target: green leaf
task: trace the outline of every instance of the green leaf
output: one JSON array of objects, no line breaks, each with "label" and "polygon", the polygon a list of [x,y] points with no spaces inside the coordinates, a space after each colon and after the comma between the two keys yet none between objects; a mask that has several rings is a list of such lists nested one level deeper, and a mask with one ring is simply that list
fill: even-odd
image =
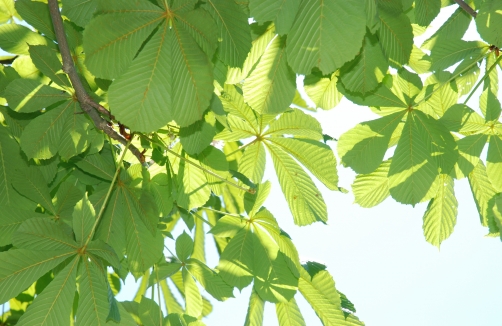
[{"label": "green leaf", "polygon": [[417,24],[421,26],[428,26],[439,13],[441,8],[441,0],[423,0],[415,2],[415,19]]},{"label": "green leaf", "polygon": [[[299,10],[302,14],[297,17],[288,35],[288,43],[286,48],[289,63],[295,72],[301,74],[309,74],[313,67],[317,67],[325,74],[332,73],[346,63],[354,58],[360,49],[362,40],[364,36],[366,27],[366,13],[361,9],[364,5],[363,1],[357,1],[349,2],[341,0],[334,0],[320,4],[318,0],[307,0],[301,2]],[[341,29],[345,32],[340,33]]]},{"label": "green leaf", "polygon": [[225,215],[219,219],[217,223],[209,232],[216,237],[233,237],[243,228],[247,226],[247,219],[242,218],[229,215]]},{"label": "green leaf", "polygon": [[[173,119],[181,126],[187,126],[202,118],[203,113],[209,105],[213,88],[212,70],[207,57],[199,47],[188,31],[181,25],[173,24],[172,30],[165,22],[156,32],[125,73],[115,80],[110,87],[109,94],[110,107],[117,118],[133,130],[147,132],[156,130],[163,126]],[[149,69],[145,69],[145,62],[150,62]]]},{"label": "green leaf", "polygon": [[379,10],[380,24],[380,28],[378,32],[379,39],[383,52],[393,66],[399,67],[404,64],[408,63],[413,46],[413,34],[411,25],[408,17],[403,13],[398,14],[389,12],[386,10]]},{"label": "green leaf", "polygon": [[141,301],[138,308],[138,312],[143,325],[146,326],[163,326],[163,314],[160,308],[157,303],[153,300],[142,296]]},{"label": "green leaf", "polygon": [[33,211],[25,208],[5,206],[1,206],[2,213],[2,217],[0,221],[0,246],[5,246],[12,243],[12,236],[24,221],[34,217],[40,216],[40,214]]},{"label": "green leaf", "polygon": [[1,0],[2,6],[0,6],[0,23],[4,23],[14,18],[14,17],[19,18],[19,16],[17,12],[16,11],[14,4],[14,0]]},{"label": "green leaf", "polygon": [[190,155],[196,155],[202,152],[206,147],[210,145],[213,139],[216,134],[216,128],[214,127],[215,121],[214,114],[210,113],[207,113],[204,120],[200,120],[194,123],[187,127],[180,128],[179,137],[184,150]]},{"label": "green leaf", "polygon": [[282,303],[276,303],[276,312],[278,321],[280,326],[307,326],[304,319],[294,298],[288,302]]},{"label": "green leaf", "polygon": [[454,166],[458,158],[458,151],[454,140],[450,133],[446,130],[442,124],[433,118],[419,111],[414,110],[408,116],[400,139],[397,146],[389,171],[389,180],[390,192],[393,198],[401,202],[413,205],[425,199],[430,195],[435,196],[428,190],[433,190],[431,187],[434,183],[439,172],[448,174]]},{"label": "green leaf", "polygon": [[364,325],[352,315],[346,318],[344,312],[341,308],[340,296],[335,287],[335,284],[330,274],[324,270],[319,272],[312,276],[303,268],[301,270],[301,277],[299,280],[299,290],[312,307],[324,325],[328,326],[343,325]]},{"label": "green leaf", "polygon": [[266,181],[262,184],[259,184],[256,190],[255,194],[246,193],[244,196],[244,203],[245,209],[251,219],[258,212],[270,193],[271,185],[270,181]]},{"label": "green leaf", "polygon": [[76,241],[82,244],[87,240],[87,238],[90,234],[96,219],[95,209],[90,202],[88,198],[86,193],[82,199],[76,204],[73,214],[73,228],[75,235]]},{"label": "green leaf", "polygon": [[233,292],[233,288],[224,282],[220,275],[203,263],[196,259],[192,258],[187,261],[186,267],[188,271],[204,288],[204,289],[216,299],[220,301],[224,301],[228,298],[234,297]]},{"label": "green leaf", "polygon": [[67,100],[71,97],[66,92],[41,84],[39,81],[30,79],[16,79],[8,85],[5,91],[5,97],[9,103],[9,107],[14,111],[24,113],[37,112],[61,101]]},{"label": "green leaf", "polygon": [[74,212],[75,205],[81,200],[84,195],[84,192],[81,185],[79,183],[78,179],[70,177],[60,184],[53,201],[56,200],[56,216],[69,224],[73,224]]},{"label": "green leaf", "polygon": [[486,44],[480,41],[466,41],[455,39],[451,39],[444,42],[436,43],[432,49],[430,58],[432,62],[431,70],[444,70],[460,61],[467,59],[481,59],[488,48]]},{"label": "green leaf", "polygon": [[145,0],[138,1],[134,0],[111,0],[104,2],[99,2],[100,6],[96,12],[97,16],[93,18],[87,26],[84,32],[84,49],[86,56],[85,63],[89,70],[96,76],[105,79],[113,79],[123,73],[130,65],[141,46],[143,42],[161,22],[163,12],[160,8]]},{"label": "green leaf", "polygon": [[367,174],[373,172],[381,163],[388,148],[391,137],[407,111],[402,111],[374,120],[361,123],[345,133],[340,138],[338,144],[338,153],[344,166],[350,166],[357,174]]},{"label": "green leaf", "polygon": [[17,11],[21,16],[25,22],[36,29],[50,39],[55,40],[54,30],[47,5],[40,2],[36,2],[28,0],[19,0],[15,2],[15,7]]},{"label": "green leaf", "polygon": [[52,220],[46,217],[40,217],[38,218],[32,218],[27,220],[17,229],[12,238],[13,243],[17,248],[41,251],[54,251],[77,250],[78,244],[73,240],[73,236],[69,227],[64,224]]},{"label": "green leaf", "polygon": [[158,261],[162,254],[163,242],[163,238],[160,232],[158,232],[153,236],[142,221],[136,208],[130,198],[126,193],[127,190],[119,187],[118,190],[125,206],[123,218],[125,221],[126,251],[128,260],[129,268],[131,272],[136,278],[140,276],[149,268]]},{"label": "green leaf", "polygon": [[458,132],[462,134],[469,134],[478,132],[485,128],[485,120],[476,112],[466,105],[462,104],[455,104],[448,109],[444,114],[439,121],[445,126],[448,130]]},{"label": "green leaf", "polygon": [[173,262],[169,263],[164,261],[157,265],[156,265],[155,269],[150,276],[149,282],[148,285],[151,286],[169,277],[179,271],[182,266],[182,264],[177,262]]},{"label": "green leaf", "polygon": [[11,24],[4,24],[0,25],[0,48],[5,51],[14,54],[25,55],[29,55],[29,45],[44,45],[48,44],[47,39],[40,35],[32,31],[28,28],[24,26],[13,23]]},{"label": "green leaf", "polygon": [[186,305],[185,309],[186,313],[192,316],[197,317],[201,316],[203,304],[201,295],[196,283],[193,278],[186,269],[182,270],[184,289]]},{"label": "green leaf", "polygon": [[84,258],[82,259],[79,274],[79,294],[76,326],[93,325],[102,325],[106,324],[107,320],[109,302],[108,297],[107,286],[103,272],[93,263]]},{"label": "green leaf", "polygon": [[[485,89],[480,97],[480,110],[484,113],[486,121],[497,121],[500,116],[502,110],[501,105],[495,94],[491,90]],[[497,77],[496,83],[498,83],[498,79]],[[496,73],[496,69],[495,70]]]},{"label": "green leaf", "polygon": [[75,295],[76,287],[77,266],[80,259],[76,257],[59,273],[55,276],[54,280],[50,283],[27,310],[20,319],[18,325],[64,325],[68,323]]},{"label": "green leaf", "polygon": [[181,262],[185,262],[188,258],[193,252],[194,246],[193,240],[192,239],[187,233],[183,232],[176,240],[176,253],[178,257],[178,258]]},{"label": "green leaf", "polygon": [[0,295],[0,302],[3,303],[14,297],[32,284],[38,279],[50,270],[55,267],[68,258],[76,253],[73,251],[45,251],[41,252],[22,249],[0,252],[0,262],[3,267],[0,271],[0,285],[2,288]]},{"label": "green leaf", "polygon": [[305,172],[284,150],[277,146],[270,143],[265,144],[273,160],[275,169],[282,189],[294,218],[295,224],[302,226],[311,224],[318,221],[325,223],[327,220],[327,212],[326,205],[319,190],[317,188],[310,177]]},{"label": "green leaf", "polygon": [[333,108],[338,105],[341,100],[343,96],[337,89],[338,73],[334,72],[330,78],[321,78],[314,83],[309,84],[306,79],[304,87],[306,93],[314,103],[318,107],[324,110],[329,110]]},{"label": "green leaf", "polygon": [[271,123],[269,129],[263,135],[283,136],[287,136],[291,135],[295,138],[302,138],[316,140],[318,141],[323,139],[323,134],[321,126],[318,120],[309,115],[304,113],[301,110],[295,109],[294,110],[285,112],[276,120]]},{"label": "green leaf", "polygon": [[293,24],[301,1],[299,0],[286,0],[281,2],[272,0],[251,0],[249,3],[249,7],[251,15],[257,22],[262,23],[269,21],[273,21],[275,25],[278,34],[283,35],[289,32]]},{"label": "green leaf", "polygon": [[502,11],[502,5],[499,1],[489,0],[485,0],[481,5],[475,20],[476,22],[477,29],[480,35],[485,41],[498,47],[502,47],[502,40],[501,36],[502,32],[501,28],[502,20],[501,9]]},{"label": "green leaf", "polygon": [[243,89],[244,97],[245,101],[256,111],[261,114],[276,114],[285,111],[291,103],[295,94],[296,86],[295,74],[288,65],[286,60],[285,41],[286,40],[277,35],[267,47],[256,67],[245,81]]},{"label": "green leaf", "polygon": [[85,155],[82,159],[75,162],[78,168],[79,168],[85,172],[96,176],[105,180],[111,181],[115,172],[115,163],[114,163],[112,154],[105,146],[105,149],[99,153],[94,154],[90,155]]},{"label": "green leaf", "polygon": [[502,140],[499,136],[492,135],[490,137],[489,144],[488,153],[486,161],[486,169],[488,177],[495,188],[498,192],[502,192]]},{"label": "green leaf", "polygon": [[338,178],[336,166],[337,164],[336,159],[333,152],[329,146],[320,142],[307,139],[282,138],[276,137],[272,137],[267,140],[277,146],[278,146],[297,160],[303,165],[319,180],[327,187],[331,190],[338,190]]},{"label": "green leaf", "polygon": [[248,306],[247,313],[244,326],[263,326],[264,307],[265,303],[256,292],[257,291],[252,290]]},{"label": "green leaf", "polygon": [[336,85],[341,92],[341,93],[345,95],[348,99],[356,104],[363,106],[379,107],[388,108],[408,108],[408,104],[406,103],[392,92],[385,84],[380,85],[373,91],[369,93],[363,97],[357,94],[348,92],[344,88],[341,84]]},{"label": "green leaf", "polygon": [[428,39],[422,44],[421,48],[429,50],[436,44],[446,42],[450,40],[457,39],[461,39],[467,30],[472,18],[463,8],[459,7],[455,11],[441,27]]},{"label": "green leaf", "polygon": [[453,186],[454,186],[453,178],[445,174],[440,174],[440,184],[436,196],[431,200],[423,217],[423,229],[426,240],[433,245],[439,248],[442,242],[452,234],[456,222],[458,203],[455,197]]},{"label": "green leaf", "polygon": [[66,101],[55,108],[41,115],[30,122],[23,131],[20,141],[22,150],[25,152],[28,158],[48,159],[54,156],[58,151],[62,138],[65,136],[64,129],[66,122],[74,117],[72,116],[77,112],[77,106],[78,104],[72,101]]},{"label": "green leaf", "polygon": [[476,206],[479,213],[481,224],[484,226],[488,226],[491,220],[493,222],[493,215],[492,208],[490,204],[490,200],[497,194],[497,192],[487,176],[486,169],[484,165],[480,159],[477,164],[473,171],[468,175],[468,179]]},{"label": "green leaf", "polygon": [[246,147],[244,153],[239,160],[238,171],[247,177],[256,184],[260,183],[262,180],[265,172],[266,154],[263,143],[261,142],[256,142]]},{"label": "green leaf", "polygon": [[80,0],[62,0],[62,14],[69,18],[72,22],[79,26],[84,27],[91,19],[96,8],[96,0],[88,0],[84,1]]},{"label": "green leaf", "polygon": [[375,89],[383,79],[387,72],[388,68],[388,63],[380,47],[378,38],[370,33],[366,33],[361,51],[354,60],[348,63],[341,69],[340,78],[345,87],[349,91],[364,94],[368,93]]},{"label": "green leaf", "polygon": [[[24,196],[17,192],[13,186],[13,184],[16,174],[16,170],[25,166],[25,162],[21,157],[20,149],[16,141],[12,139],[8,133],[7,128],[2,126],[0,129],[0,205],[5,206],[5,205],[17,207],[24,207],[29,208],[31,202],[25,198],[26,193],[22,192]],[[24,189],[24,185],[27,181],[25,180],[21,180],[21,188]],[[31,189],[29,185],[29,192]]]},{"label": "green leaf", "polygon": [[456,166],[456,178],[459,179],[467,176],[475,168],[478,163],[480,159],[481,153],[488,139],[488,135],[479,134],[477,135],[467,136],[457,141],[459,152],[459,159]]},{"label": "green leaf", "polygon": [[355,198],[355,202],[361,206],[367,208],[375,206],[383,201],[390,195],[388,174],[391,160],[383,161],[378,168],[369,174],[358,174],[355,179],[354,183],[352,184],[352,188]]},{"label": "green leaf", "polygon": [[[98,257],[104,260],[106,264],[110,265],[117,270],[121,268],[125,270],[125,266],[121,267],[121,263],[115,252],[111,246],[105,243],[99,239],[95,239],[88,244],[87,249],[87,253],[91,256],[95,256],[92,258]],[[125,273],[129,273],[126,270]]]},{"label": "green leaf", "polygon": [[30,46],[29,49],[30,56],[34,64],[42,73],[48,77],[53,81],[60,86],[64,86],[69,88],[73,87],[72,86],[66,75],[62,70],[62,64],[57,56],[57,52],[47,46],[41,45],[37,45],[33,46]]},{"label": "green leaf", "polygon": [[243,64],[251,48],[251,38],[248,17],[238,5],[234,1],[216,0],[208,0],[203,6],[211,15],[216,22],[219,32],[218,34],[220,43],[219,48],[219,56],[223,62],[232,67],[242,67]]},{"label": "green leaf", "polygon": [[32,167],[21,169],[23,170],[16,169],[13,176],[12,181],[13,186],[17,191],[36,203],[40,204],[53,214],[55,214],[55,208],[52,202],[51,198],[47,184],[45,180],[38,169],[32,166]]}]

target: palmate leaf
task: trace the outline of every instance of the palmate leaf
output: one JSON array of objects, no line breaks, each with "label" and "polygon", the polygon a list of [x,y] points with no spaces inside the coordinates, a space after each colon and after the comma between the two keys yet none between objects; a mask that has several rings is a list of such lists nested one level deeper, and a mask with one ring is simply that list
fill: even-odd
[{"label": "palmate leaf", "polygon": [[342,135],[339,140],[338,147],[338,153],[343,164],[350,167],[356,172],[360,174],[367,174],[373,172],[381,163],[387,150],[392,134],[405,115],[407,111],[402,111],[378,119],[362,123],[353,128]]},{"label": "palmate leaf", "polygon": [[307,326],[304,319],[294,298],[292,298],[289,302],[281,303],[276,303],[276,312],[278,321],[280,326]]},{"label": "palmate leaf", "polygon": [[432,186],[435,182],[436,178],[440,172],[448,174],[454,166],[458,157],[458,151],[454,140],[450,133],[436,120],[429,116],[419,111],[414,110],[408,114],[403,130],[402,135],[398,143],[389,171],[389,180],[390,192],[393,198],[400,202],[414,205],[419,202],[435,195],[435,191]]},{"label": "palmate leaf", "polygon": [[244,98],[247,103],[257,112],[263,114],[277,114],[286,110],[291,103],[295,94],[296,87],[295,74],[288,65],[286,60],[285,39],[277,36],[269,44],[257,65],[246,80],[243,88]]},{"label": "palmate leaf", "polygon": [[5,246],[12,243],[12,236],[24,221],[34,217],[40,217],[41,214],[25,208],[14,207],[8,206],[2,206],[1,209],[2,213],[2,217],[0,220],[0,246]]},{"label": "palmate leaf", "polygon": [[450,236],[456,223],[457,209],[458,203],[455,197],[453,186],[454,182],[452,177],[442,173],[439,178],[439,182],[440,184],[436,196],[431,200],[423,217],[423,229],[426,240],[433,245],[439,248],[441,243]]},{"label": "palmate leaf", "polygon": [[[2,268],[0,271],[0,285],[2,289],[0,293],[0,302],[4,303],[24,290],[39,278],[71,256],[75,255],[75,251],[71,250],[57,251],[45,251],[41,252],[37,251],[22,249],[17,249],[0,253],[0,261]],[[74,300],[72,295],[71,301]]]},{"label": "palmate leaf", "polygon": [[301,2],[299,10],[302,14],[298,16],[289,33],[286,50],[288,55],[288,62],[295,72],[301,74],[309,74],[312,68],[317,67],[325,74],[331,73],[355,57],[361,46],[361,42],[365,34],[366,24],[365,12],[361,9],[364,5],[363,0],[351,1],[336,0],[327,2],[316,0],[307,0]]},{"label": "palmate leaf", "polygon": [[76,289],[76,280],[79,258],[75,257],[61,272],[56,275],[54,279],[44,290],[27,310],[20,319],[18,325],[63,325],[67,324],[71,311]]},{"label": "palmate leaf", "polygon": [[281,1],[267,0],[253,0],[249,2],[249,7],[251,15],[257,22],[262,23],[269,21],[273,21],[276,27],[276,30],[279,35],[283,35],[289,32],[292,26],[300,4],[300,0],[285,0]]},{"label": "palmate leaf", "polygon": [[448,109],[444,114],[439,121],[445,126],[448,130],[458,132],[462,134],[466,135],[479,132],[483,129],[485,129],[485,120],[476,112],[466,105],[462,104],[455,104]]}]

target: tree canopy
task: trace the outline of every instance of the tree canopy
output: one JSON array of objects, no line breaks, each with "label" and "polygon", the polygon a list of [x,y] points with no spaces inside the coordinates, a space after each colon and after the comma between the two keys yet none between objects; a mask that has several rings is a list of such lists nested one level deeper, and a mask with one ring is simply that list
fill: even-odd
[{"label": "tree canopy", "polygon": [[[291,238],[264,204],[273,184],[263,178],[267,163],[273,167],[296,226],[328,222],[327,206],[314,179],[331,191],[349,191],[338,186],[337,170],[341,164],[357,173],[351,189],[359,206],[374,207],[389,197],[402,204],[429,203],[423,217],[424,240],[437,247],[452,234],[459,206],[454,192],[455,181],[468,178],[481,222],[490,236],[499,237],[502,220],[502,143],[501,105],[498,96],[502,35],[502,2],[498,0],[328,0],[40,0],[0,0],[0,10],[0,86],[0,303],[9,302],[10,310],[0,317],[1,325],[202,325],[212,309],[211,302],[201,294],[203,289],[215,300],[223,301],[234,296],[235,290],[253,285],[244,325],[263,325],[264,302],[275,304],[279,325],[306,325],[294,296],[303,295],[324,325],[362,325],[353,303],[337,289],[326,265],[302,259]],[[343,97],[378,114],[380,118],[359,124],[335,140],[308,111],[333,109]],[[451,6],[458,7],[437,32],[420,45],[414,40],[425,32],[442,9]],[[120,303],[115,297],[124,279],[131,274],[142,283],[135,298]],[[205,257],[207,241],[214,241],[220,258],[217,266],[208,266]],[[469,42],[462,38],[473,23],[481,39]],[[481,86],[478,109],[465,104]],[[300,94],[304,91],[315,105],[312,109]],[[298,75],[305,75],[304,84],[297,87]]]}]

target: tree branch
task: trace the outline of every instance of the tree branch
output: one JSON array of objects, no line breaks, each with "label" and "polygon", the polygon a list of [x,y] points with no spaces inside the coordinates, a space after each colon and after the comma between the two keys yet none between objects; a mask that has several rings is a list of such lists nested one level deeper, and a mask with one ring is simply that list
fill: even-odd
[{"label": "tree branch", "polygon": [[478,13],[467,4],[467,3],[462,0],[454,0],[461,8],[473,17],[476,18],[477,14]]},{"label": "tree branch", "polygon": [[[107,115],[111,120],[113,117],[109,111],[94,101],[87,93],[74,66],[73,59],[68,44],[63,25],[63,21],[59,9],[58,0],[48,0],[48,6],[60,52],[62,57],[63,65],[62,69],[69,77],[75,92],[78,101],[82,109],[91,119],[96,127],[101,130],[111,138],[118,141],[123,145],[126,146],[128,141],[120,135],[110,126],[106,120],[101,117],[99,113]],[[137,158],[144,165],[145,157],[134,145],[130,144],[128,148]]]}]

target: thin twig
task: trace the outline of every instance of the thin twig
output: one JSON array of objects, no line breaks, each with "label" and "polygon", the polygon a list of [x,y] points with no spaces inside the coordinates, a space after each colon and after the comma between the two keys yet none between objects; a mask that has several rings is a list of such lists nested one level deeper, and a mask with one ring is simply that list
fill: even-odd
[{"label": "thin twig", "polygon": [[[101,130],[111,138],[119,142],[124,146],[128,143],[127,140],[120,135],[110,126],[106,120],[101,117],[99,113],[101,113],[111,117],[111,114],[104,108],[93,100],[86,91],[75,68],[64,30],[62,18],[59,9],[58,0],[48,0],[48,6],[60,52],[62,57],[63,65],[62,69],[69,77],[79,103],[82,109],[91,119],[96,127]],[[129,149],[137,158],[144,165],[144,157],[140,150],[133,145],[129,145]]]},{"label": "thin twig", "polygon": [[478,13],[467,4],[467,3],[462,0],[454,0],[461,8],[473,17],[476,18],[477,14]]}]

